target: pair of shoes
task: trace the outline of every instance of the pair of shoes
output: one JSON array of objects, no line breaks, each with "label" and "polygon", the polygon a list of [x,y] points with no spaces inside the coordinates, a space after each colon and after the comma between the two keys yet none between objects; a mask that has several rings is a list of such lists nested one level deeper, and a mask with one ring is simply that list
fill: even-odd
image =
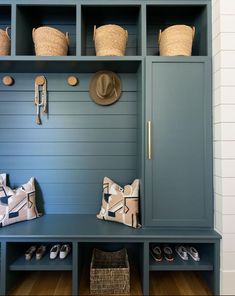
[{"label": "pair of shoes", "polygon": [[59,258],[61,259],[65,259],[69,253],[70,251],[70,246],[67,244],[65,244],[61,246],[58,244],[56,245],[55,245],[51,248],[50,253],[50,259],[55,259],[58,255],[59,253]]},{"label": "pair of shoes", "polygon": [[200,258],[199,253],[196,249],[196,248],[192,246],[188,247],[186,247],[182,245],[178,246],[177,245],[175,249],[177,253],[183,260],[187,260],[189,259],[188,255],[192,257],[191,258],[195,261],[200,261]]},{"label": "pair of shoes", "polygon": [[163,247],[163,249],[158,245],[156,246],[151,247],[151,255],[153,256],[154,260],[158,262],[162,261],[164,254],[164,258],[169,262],[172,262],[174,259],[173,255],[173,251],[171,247],[167,246],[167,245]]},{"label": "pair of shoes", "polygon": [[46,251],[46,246],[42,245],[37,248],[36,246],[31,246],[25,253],[25,258],[27,261],[31,260],[35,252],[36,252],[36,260],[40,260],[44,255]]}]

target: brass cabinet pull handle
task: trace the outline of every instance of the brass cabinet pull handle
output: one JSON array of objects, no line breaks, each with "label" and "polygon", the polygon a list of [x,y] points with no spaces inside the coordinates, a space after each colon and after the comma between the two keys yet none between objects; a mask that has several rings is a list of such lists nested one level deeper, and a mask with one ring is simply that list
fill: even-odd
[{"label": "brass cabinet pull handle", "polygon": [[147,124],[147,143],[148,141],[147,148],[147,156],[148,160],[151,160],[152,156],[152,142],[151,135],[152,137],[151,132],[151,121],[148,121]]}]

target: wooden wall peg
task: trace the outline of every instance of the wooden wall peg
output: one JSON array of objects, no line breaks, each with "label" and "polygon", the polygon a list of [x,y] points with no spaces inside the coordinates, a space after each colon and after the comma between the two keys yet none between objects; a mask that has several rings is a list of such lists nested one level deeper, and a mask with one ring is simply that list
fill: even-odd
[{"label": "wooden wall peg", "polygon": [[75,76],[69,76],[67,79],[67,83],[71,86],[76,86],[79,82],[78,78]]},{"label": "wooden wall peg", "polygon": [[45,81],[45,77],[43,76],[37,76],[35,79],[35,84],[39,86],[40,86],[44,85]]},{"label": "wooden wall peg", "polygon": [[10,76],[4,76],[2,79],[3,84],[7,86],[10,86],[14,84],[14,79]]}]

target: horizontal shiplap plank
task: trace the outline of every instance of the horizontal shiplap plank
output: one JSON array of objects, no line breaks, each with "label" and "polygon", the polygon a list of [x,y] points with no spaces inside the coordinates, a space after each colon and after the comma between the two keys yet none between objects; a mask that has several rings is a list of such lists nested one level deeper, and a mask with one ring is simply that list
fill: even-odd
[{"label": "horizontal shiplap plank", "polygon": [[[108,106],[104,107],[94,103],[90,101],[91,102],[53,102],[49,103],[49,115],[82,115],[86,114],[91,115],[101,115],[118,114],[135,115],[137,112],[137,107],[135,102],[119,102],[115,104]],[[18,115],[20,110],[22,115],[32,115],[36,113],[36,108],[33,103],[23,102],[20,103],[16,102],[9,102],[7,103],[0,103],[0,115]]]},{"label": "horizontal shiplap plank", "polygon": [[[20,134],[18,129],[0,129],[0,142],[16,143],[20,143],[45,142],[55,142],[53,143],[62,142],[136,142],[137,138],[137,133],[136,129],[115,129],[115,133],[112,129],[24,129]],[[22,138],[22,132],[25,134]]]},{"label": "horizontal shiplap plank", "polygon": [[[69,86],[67,82],[67,78],[70,74],[66,75],[59,73],[55,74],[51,73],[46,73],[47,85],[47,91],[66,91],[70,92],[81,91],[89,91],[89,84],[92,77],[93,73],[89,74],[83,73],[77,74],[79,73],[70,73],[73,75],[77,76],[79,80],[79,84],[73,87]],[[15,82],[10,88],[0,83],[0,90],[9,91],[34,91],[34,79],[40,74],[33,74],[27,73],[23,74],[17,74],[11,73],[12,77],[14,78]],[[128,74],[118,73],[122,83],[122,91],[136,91],[137,87],[136,78],[136,74]],[[0,80],[4,75],[6,74],[0,74]]]},{"label": "horizontal shiplap plank", "polygon": [[[86,91],[78,91],[74,92],[62,92],[52,91],[48,93],[48,98],[49,102],[93,102],[88,92]],[[0,102],[33,102],[34,100],[34,92],[32,91],[23,92],[23,91],[16,94],[16,92],[8,91],[1,91],[0,94]],[[122,92],[119,102],[136,102],[136,92],[134,91],[129,91],[131,92],[125,91],[127,92]]]},{"label": "horizontal shiplap plank", "polygon": [[[51,189],[54,190],[55,195],[46,194],[46,198],[47,204],[54,205],[66,205],[64,204],[71,205],[81,204],[94,203],[101,202],[102,198],[102,183],[97,185],[96,184],[95,191],[93,187],[92,188],[92,192],[89,191],[90,184],[87,184],[86,187],[81,187],[84,189],[83,190],[87,191],[87,194],[82,193],[80,196],[79,189],[76,193],[76,188],[70,191],[66,192],[66,187],[67,189],[70,185],[63,184],[65,188],[62,188],[62,194],[58,195],[57,194],[57,190]],[[73,190],[74,192],[75,190],[75,195],[71,194]],[[75,186],[77,186],[78,189],[80,187],[80,184],[79,184]]]},{"label": "horizontal shiplap plank", "polygon": [[1,156],[7,155],[31,156],[63,156],[89,156],[122,155],[136,155],[136,143],[109,143],[108,141],[104,143],[16,143],[1,143]]},{"label": "horizontal shiplap plank", "polygon": [[135,169],[137,164],[135,156],[0,156],[0,170],[3,171],[10,169],[66,169],[102,169],[114,169],[112,168],[121,169]]},{"label": "horizontal shiplap plank", "polygon": [[[40,184],[40,190],[43,196],[47,197],[52,195],[55,197],[60,197],[60,200],[64,200],[64,203],[66,203],[66,198],[71,196],[75,196],[77,195],[78,200],[80,200],[84,202],[87,199],[87,202],[91,201],[97,197],[102,195],[102,183],[98,184],[69,184],[63,183],[61,184]],[[90,200],[88,200],[88,195]]]},{"label": "horizontal shiplap plank", "polygon": [[109,176],[112,180],[116,182],[121,186],[132,182],[137,176],[136,169],[119,169],[111,168],[113,169],[95,170],[89,170],[85,169],[81,170],[77,169],[71,170],[54,170],[50,169],[42,170],[31,169],[27,170],[23,170],[17,169],[18,170],[11,169],[13,170],[0,171],[0,173],[7,173],[9,177],[10,185],[15,188],[24,184],[33,176],[34,176],[39,184],[48,184],[52,183],[56,184],[59,183],[70,184],[74,183],[78,184],[80,183],[89,184],[93,183],[100,184],[102,183],[105,176]]},{"label": "horizontal shiplap plank", "polygon": [[108,176],[122,186],[133,181],[137,176],[137,159],[136,155],[137,127],[137,117],[136,74],[119,74],[122,81],[122,96],[116,104],[104,107],[97,105],[89,98],[89,83],[92,74],[75,74],[81,82],[75,87],[69,87],[66,80],[69,75],[59,74],[46,74],[48,85],[49,114],[42,117],[42,126],[35,124],[35,107],[33,103],[34,93],[34,80],[37,74],[12,74],[16,82],[11,88],[0,85],[0,172],[6,172],[9,176],[11,186],[16,187],[27,182],[32,175],[37,179],[39,197],[38,202],[42,205],[46,213],[95,213],[100,206],[103,177]]},{"label": "horizontal shiplap plank", "polygon": [[54,214],[93,214],[98,213],[98,212],[100,209],[100,202],[95,201],[97,202],[95,203],[85,203],[79,204],[81,203],[73,204],[48,204],[44,204],[44,209],[45,213]]},{"label": "horizontal shiplap plank", "polygon": [[6,116],[0,116],[0,127],[3,128],[37,128],[39,129],[46,128],[92,128],[96,129],[105,128],[136,128],[137,119],[135,115],[106,115],[100,116],[94,115],[90,116],[86,115],[74,116],[76,115],[64,116],[51,116],[48,118],[45,116],[42,117],[42,126],[35,123],[35,116],[8,115]]}]

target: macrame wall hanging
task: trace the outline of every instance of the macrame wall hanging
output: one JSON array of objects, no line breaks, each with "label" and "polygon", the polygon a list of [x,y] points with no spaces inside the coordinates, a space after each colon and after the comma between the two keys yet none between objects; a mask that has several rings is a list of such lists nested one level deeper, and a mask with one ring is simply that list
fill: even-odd
[{"label": "macrame wall hanging", "polygon": [[34,102],[36,106],[37,113],[36,118],[36,122],[39,126],[42,122],[41,121],[41,116],[40,112],[42,107],[43,113],[43,114],[47,113],[47,82],[45,77],[43,76],[37,76],[35,79],[35,95]]}]

